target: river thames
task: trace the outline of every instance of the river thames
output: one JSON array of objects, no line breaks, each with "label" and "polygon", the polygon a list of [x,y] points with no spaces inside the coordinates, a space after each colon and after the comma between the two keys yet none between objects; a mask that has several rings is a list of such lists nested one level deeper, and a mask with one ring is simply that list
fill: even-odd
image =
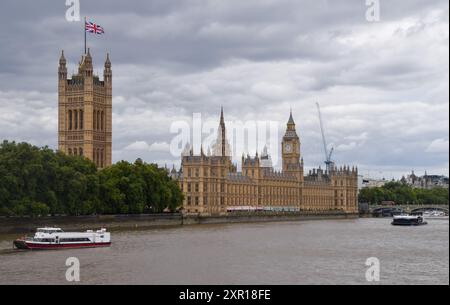
[{"label": "river thames", "polygon": [[[428,225],[416,227],[399,227],[390,225],[391,219],[364,218],[349,220],[321,220],[311,221],[183,226],[173,228],[112,232],[112,246],[107,248],[43,251],[24,251],[12,250],[12,239],[19,236],[0,235],[0,284],[73,284],[66,281],[66,258],[75,256],[80,262],[80,284],[444,284],[449,285],[449,219],[431,219]],[[380,260],[380,282],[366,282],[366,259],[374,256]]]}]

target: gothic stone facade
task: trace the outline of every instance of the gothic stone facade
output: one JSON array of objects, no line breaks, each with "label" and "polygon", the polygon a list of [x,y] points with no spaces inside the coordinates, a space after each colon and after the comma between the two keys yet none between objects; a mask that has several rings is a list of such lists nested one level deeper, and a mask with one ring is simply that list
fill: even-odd
[{"label": "gothic stone facade", "polygon": [[83,57],[79,64],[78,73],[73,75],[71,79],[67,79],[67,72],[66,61],[63,51],[59,60],[58,81],[58,142],[59,150],[71,155],[78,155],[83,156],[91,160],[96,164],[98,168],[103,168],[111,165],[112,135],[112,75],[111,64],[108,54],[104,66],[104,80],[100,81],[99,77],[93,74],[93,69],[92,58],[89,51]]},{"label": "gothic stone facade", "polygon": [[305,211],[326,211],[337,210],[355,214],[358,210],[357,203],[357,168],[351,168],[346,166],[339,168],[333,165],[329,171],[320,169],[310,171],[305,177],[303,159],[301,155],[301,145],[291,113],[282,142],[282,168],[280,172],[275,171],[267,161],[270,157],[265,150],[260,157],[257,153],[255,157],[242,156],[242,171],[238,172],[230,157],[227,153],[228,144],[225,138],[225,125],[222,111],[219,129],[219,145],[221,149],[215,149],[215,153],[205,155],[202,148],[200,155],[194,155],[192,148],[183,152],[181,169],[177,174],[174,169],[171,174],[178,179],[185,198],[183,206],[184,213],[197,213],[206,215],[223,214],[234,208],[245,207],[268,207],[280,210],[284,208]]}]

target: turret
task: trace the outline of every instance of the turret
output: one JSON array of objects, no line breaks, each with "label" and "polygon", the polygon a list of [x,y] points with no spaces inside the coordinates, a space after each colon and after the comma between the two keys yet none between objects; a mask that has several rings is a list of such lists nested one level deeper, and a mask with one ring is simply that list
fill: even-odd
[{"label": "turret", "polygon": [[182,152],[182,157],[185,157],[190,155],[190,152],[191,148],[190,143],[186,143],[184,148]]},{"label": "turret", "polygon": [[104,79],[105,85],[111,85],[112,77],[111,62],[109,57],[109,53],[107,53],[107,55],[104,67]]},{"label": "turret", "polygon": [[86,55],[84,56],[82,64],[82,71],[84,76],[87,77],[92,77],[93,73],[93,67],[92,58],[90,53],[90,49],[88,47],[88,51]]},{"label": "turret", "polygon": [[200,152],[200,156],[204,157],[205,156],[203,148],[203,145],[201,145]]},{"label": "turret", "polygon": [[59,61],[58,76],[59,74],[59,81],[63,81],[66,82],[67,78],[67,73],[66,60],[64,56],[64,52],[62,49],[61,55]]}]

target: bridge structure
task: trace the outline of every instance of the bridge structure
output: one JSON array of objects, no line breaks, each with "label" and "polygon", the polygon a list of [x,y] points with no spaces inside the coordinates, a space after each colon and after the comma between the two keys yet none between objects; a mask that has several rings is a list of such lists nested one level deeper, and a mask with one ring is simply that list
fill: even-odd
[{"label": "bridge structure", "polygon": [[396,209],[396,210],[400,209],[408,213],[423,213],[427,211],[441,211],[448,215],[449,215],[449,205],[374,205],[364,204],[360,203],[360,214],[372,214],[374,210],[382,208],[387,209]]},{"label": "bridge structure", "polygon": [[420,207],[422,208],[417,208],[410,211],[410,213],[421,213],[434,211],[438,211],[443,212],[447,215],[449,215],[449,210],[448,208],[436,207]]}]

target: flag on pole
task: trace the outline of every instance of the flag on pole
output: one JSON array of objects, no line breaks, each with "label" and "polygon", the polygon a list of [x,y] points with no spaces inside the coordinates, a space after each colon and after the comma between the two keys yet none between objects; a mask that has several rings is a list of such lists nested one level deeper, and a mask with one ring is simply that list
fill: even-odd
[{"label": "flag on pole", "polygon": [[84,40],[84,47],[85,51],[84,54],[87,54],[87,37],[86,33],[91,33],[99,35],[101,35],[105,33],[103,27],[93,22],[87,21],[85,16],[84,21],[85,21]]},{"label": "flag on pole", "polygon": [[97,34],[100,34],[98,35],[104,34],[104,28],[99,25],[95,23],[88,21],[86,21],[85,24],[85,32]]}]

